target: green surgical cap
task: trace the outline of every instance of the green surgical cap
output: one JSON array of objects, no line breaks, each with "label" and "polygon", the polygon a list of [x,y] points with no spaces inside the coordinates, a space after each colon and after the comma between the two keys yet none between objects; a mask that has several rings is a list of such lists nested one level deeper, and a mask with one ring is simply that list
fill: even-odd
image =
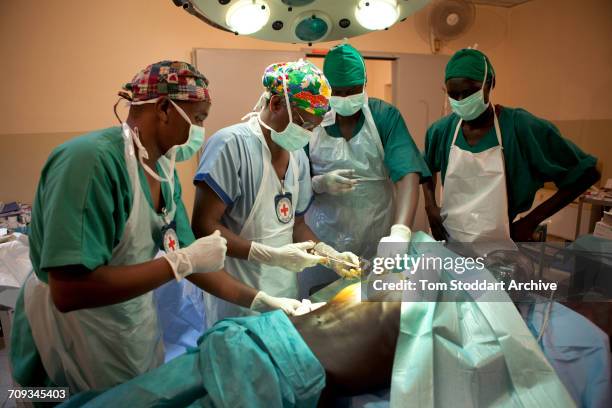
[{"label": "green surgical cap", "polygon": [[483,81],[485,73],[485,58],[487,63],[487,79],[490,80],[495,76],[495,72],[489,60],[484,53],[474,49],[461,49],[453,55],[447,64],[445,72],[445,83],[448,79],[455,78],[468,78],[479,82]]},{"label": "green surgical cap", "polygon": [[344,43],[332,48],[325,57],[323,70],[324,74],[332,87],[347,87],[351,86],[364,85],[366,81],[365,64],[362,56],[355,48],[348,44]]}]

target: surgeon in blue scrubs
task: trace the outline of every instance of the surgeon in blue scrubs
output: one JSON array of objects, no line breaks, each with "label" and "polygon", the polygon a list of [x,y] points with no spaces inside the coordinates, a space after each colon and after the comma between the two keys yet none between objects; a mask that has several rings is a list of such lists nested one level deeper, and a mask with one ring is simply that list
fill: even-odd
[{"label": "surgeon in blue scrubs", "polygon": [[[230,274],[245,283],[260,290],[264,299],[268,294],[278,297],[278,307],[291,313],[295,308],[297,294],[297,276],[303,269],[325,262],[322,254],[357,266],[359,259],[350,252],[340,253],[319,240],[304,221],[304,215],[313,200],[309,162],[303,149],[328,110],[331,89],[322,72],[309,61],[299,60],[294,62],[271,64],[264,72],[262,82],[265,89],[255,112],[249,114],[250,120],[222,129],[213,136],[207,144],[195,177],[196,195],[192,226],[197,237],[218,229],[228,241],[228,256],[225,267]],[[206,314],[210,325],[221,318],[248,314],[252,311],[207,295],[206,302]],[[335,275],[347,276],[350,272],[342,262],[333,264]]]}]

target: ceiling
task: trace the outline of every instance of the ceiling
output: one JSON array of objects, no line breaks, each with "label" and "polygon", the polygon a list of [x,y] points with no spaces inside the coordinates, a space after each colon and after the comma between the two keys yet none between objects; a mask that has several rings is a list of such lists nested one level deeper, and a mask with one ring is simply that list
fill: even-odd
[{"label": "ceiling", "polygon": [[512,7],[532,1],[533,0],[471,0],[473,4],[478,4],[494,6],[501,7],[508,7],[506,8]]}]

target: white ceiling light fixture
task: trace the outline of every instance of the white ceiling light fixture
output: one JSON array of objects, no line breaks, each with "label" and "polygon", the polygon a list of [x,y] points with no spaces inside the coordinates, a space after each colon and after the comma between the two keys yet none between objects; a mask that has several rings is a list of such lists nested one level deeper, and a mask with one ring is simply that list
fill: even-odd
[{"label": "white ceiling light fixture", "polygon": [[360,25],[369,30],[383,30],[395,24],[399,17],[400,11],[396,0],[360,0],[355,10],[355,16]]},{"label": "white ceiling light fixture", "polygon": [[241,0],[231,6],[227,12],[226,19],[227,25],[235,32],[242,35],[247,35],[255,33],[262,29],[267,23],[270,17],[270,9],[266,2],[259,0]]},{"label": "white ceiling light fixture", "polygon": [[268,41],[306,44],[311,45],[318,42],[334,41],[366,34],[375,30],[386,29],[405,20],[432,0],[172,0],[170,3],[182,8],[205,23],[217,29],[230,33],[239,34]]}]

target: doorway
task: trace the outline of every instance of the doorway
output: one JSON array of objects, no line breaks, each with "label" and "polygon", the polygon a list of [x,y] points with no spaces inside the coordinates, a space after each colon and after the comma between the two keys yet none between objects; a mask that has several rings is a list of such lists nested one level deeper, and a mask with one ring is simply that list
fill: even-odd
[{"label": "doorway", "polygon": [[[393,97],[392,70],[393,59],[389,58],[390,59],[364,56],[366,67],[367,77],[368,81],[366,90],[369,97],[377,98],[385,101],[389,103],[393,103]],[[324,56],[317,56],[310,54],[305,57],[323,71]]]}]

